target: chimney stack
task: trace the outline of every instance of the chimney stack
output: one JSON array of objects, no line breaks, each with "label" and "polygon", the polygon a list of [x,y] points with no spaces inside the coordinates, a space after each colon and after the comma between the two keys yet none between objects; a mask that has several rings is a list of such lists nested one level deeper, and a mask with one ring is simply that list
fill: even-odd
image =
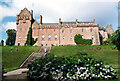
[{"label": "chimney stack", "polygon": [[93,19],[93,23],[95,23],[95,19]]},{"label": "chimney stack", "polygon": [[42,24],[42,15],[40,15],[40,24]]},{"label": "chimney stack", "polygon": [[61,18],[59,18],[59,24],[61,24]]}]

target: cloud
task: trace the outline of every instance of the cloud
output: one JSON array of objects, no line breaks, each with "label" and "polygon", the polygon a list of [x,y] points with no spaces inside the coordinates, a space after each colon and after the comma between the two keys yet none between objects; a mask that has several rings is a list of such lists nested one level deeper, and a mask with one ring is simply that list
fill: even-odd
[{"label": "cloud", "polygon": [[8,22],[3,24],[2,25],[2,31],[9,29],[15,29],[16,31],[16,22]]}]

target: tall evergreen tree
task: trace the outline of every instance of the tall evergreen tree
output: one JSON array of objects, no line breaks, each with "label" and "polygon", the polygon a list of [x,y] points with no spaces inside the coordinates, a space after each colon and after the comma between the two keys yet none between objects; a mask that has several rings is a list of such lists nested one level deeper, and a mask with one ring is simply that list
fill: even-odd
[{"label": "tall evergreen tree", "polygon": [[28,33],[26,43],[28,45],[32,45],[32,28],[30,26]]}]

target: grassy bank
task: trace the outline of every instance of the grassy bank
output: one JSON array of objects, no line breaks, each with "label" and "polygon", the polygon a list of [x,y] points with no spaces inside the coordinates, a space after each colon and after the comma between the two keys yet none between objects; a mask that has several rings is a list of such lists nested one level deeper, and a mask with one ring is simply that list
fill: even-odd
[{"label": "grassy bank", "polygon": [[[85,52],[90,56],[91,56],[96,59],[100,59],[100,60],[104,61],[105,65],[109,65],[108,64],[112,66],[114,67],[112,68],[118,68],[118,50],[112,50],[112,48],[110,48],[114,46],[55,46],[53,47],[52,48],[50,53],[58,56],[62,56],[75,55],[77,52],[82,51],[80,52]],[[93,49],[95,48],[102,48],[100,49]]]},{"label": "grassy bank", "polygon": [[[38,52],[40,48],[41,47],[35,46],[5,46],[3,47],[2,48],[2,62],[4,65],[4,67],[5,71],[9,71],[13,69],[18,68],[25,59],[33,52]],[[11,47],[13,49],[11,53]],[[16,51],[16,47],[18,50],[19,51]]]}]

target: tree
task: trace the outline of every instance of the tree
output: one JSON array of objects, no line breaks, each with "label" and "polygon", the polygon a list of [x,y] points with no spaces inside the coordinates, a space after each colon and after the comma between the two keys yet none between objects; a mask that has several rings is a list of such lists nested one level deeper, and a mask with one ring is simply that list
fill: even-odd
[{"label": "tree", "polygon": [[1,45],[4,46],[4,42],[5,41],[1,40]]},{"label": "tree", "polygon": [[82,39],[82,35],[78,34],[76,34],[74,38],[74,40],[77,45],[78,45],[79,43],[80,45],[83,40]]},{"label": "tree", "polygon": [[15,44],[16,34],[16,30],[14,29],[8,29],[6,32],[8,36],[8,37],[6,41],[6,45],[10,45],[11,46]]},{"label": "tree", "polygon": [[33,36],[32,38],[32,28],[30,26],[28,33],[26,43],[28,45],[32,45],[36,43],[37,39],[34,40]]},{"label": "tree", "polygon": [[116,37],[117,37],[115,44],[118,50],[120,50],[120,29],[119,29]]}]

